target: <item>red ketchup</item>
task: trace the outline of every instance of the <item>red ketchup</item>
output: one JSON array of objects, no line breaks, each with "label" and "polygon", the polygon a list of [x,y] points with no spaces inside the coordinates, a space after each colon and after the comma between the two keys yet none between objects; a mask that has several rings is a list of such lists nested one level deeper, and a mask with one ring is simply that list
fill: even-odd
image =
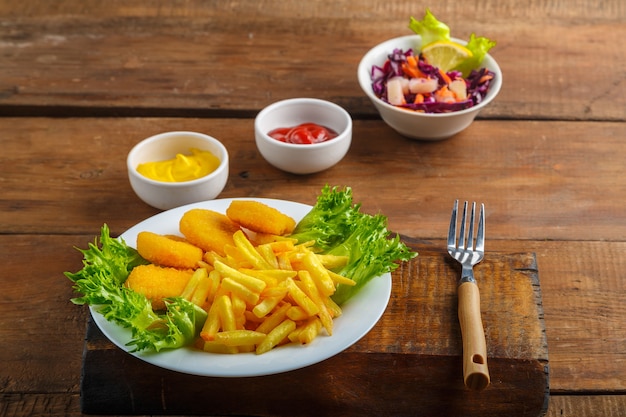
[{"label": "red ketchup", "polygon": [[294,127],[276,128],[268,133],[269,136],[277,140],[288,143],[297,144],[311,144],[320,143],[329,140],[338,136],[338,133],[331,129],[314,123],[304,123]]}]

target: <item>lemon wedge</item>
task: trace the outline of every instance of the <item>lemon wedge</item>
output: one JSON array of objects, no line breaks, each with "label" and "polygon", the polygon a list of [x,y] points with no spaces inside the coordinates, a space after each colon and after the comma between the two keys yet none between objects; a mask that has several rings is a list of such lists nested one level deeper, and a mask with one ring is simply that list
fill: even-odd
[{"label": "lemon wedge", "polygon": [[445,72],[452,70],[466,60],[472,57],[472,52],[464,46],[452,41],[436,41],[427,45],[422,48],[422,53],[427,62]]}]

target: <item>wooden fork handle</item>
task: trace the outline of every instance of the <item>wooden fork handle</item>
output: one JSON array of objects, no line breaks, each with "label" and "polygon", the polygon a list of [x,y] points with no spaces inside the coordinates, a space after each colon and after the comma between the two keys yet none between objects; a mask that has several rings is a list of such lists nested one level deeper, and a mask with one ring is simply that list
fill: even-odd
[{"label": "wooden fork handle", "polygon": [[490,377],[487,364],[487,357],[485,336],[481,318],[480,305],[480,296],[478,286],[473,282],[463,282],[458,287],[458,311],[463,343],[463,360],[464,382],[467,387],[473,390],[480,391],[487,387],[490,383]]}]

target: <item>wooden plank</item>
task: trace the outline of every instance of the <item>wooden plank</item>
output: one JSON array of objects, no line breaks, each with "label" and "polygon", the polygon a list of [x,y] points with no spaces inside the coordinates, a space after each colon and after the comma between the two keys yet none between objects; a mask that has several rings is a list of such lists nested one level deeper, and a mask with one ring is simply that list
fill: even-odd
[{"label": "wooden plank", "polygon": [[[384,5],[372,0],[359,0],[357,9],[353,0],[321,0],[304,5],[297,2],[284,2],[268,0],[260,2],[253,0],[226,0],[217,4],[211,4],[201,0],[191,0],[178,4],[173,4],[159,0],[145,0],[139,3],[129,3],[124,0],[109,0],[106,5],[97,0],[67,0],[61,3],[53,3],[43,0],[33,0],[28,3],[5,2],[0,3],[0,16],[13,17],[77,16],[84,17],[92,16],[115,17],[174,17],[178,16],[189,17],[208,18],[227,11],[236,14],[259,14],[270,15],[280,18],[290,18],[307,15],[323,17],[341,16],[362,19],[372,19],[376,17],[383,21],[397,14],[409,14],[416,15],[423,11],[423,6],[407,1],[391,0]],[[602,8],[589,8],[585,3],[569,0],[556,1],[551,4],[536,2],[520,5],[513,0],[503,0],[498,4],[485,0],[475,0],[469,3],[474,10],[451,3],[437,4],[436,8],[430,8],[435,12],[449,14],[453,22],[470,26],[476,23],[464,22],[464,17],[474,13],[478,16],[488,13],[495,19],[504,19],[510,16],[512,7],[517,5],[516,16],[524,19],[545,18],[547,13],[551,13],[558,17],[567,17],[585,15],[590,19],[612,19],[617,20],[624,11],[622,3],[607,0]],[[371,15],[375,10],[376,16]]]},{"label": "wooden plank", "polygon": [[546,417],[580,417],[587,416],[622,417],[626,416],[626,395],[584,395],[576,396],[560,395],[558,396],[551,396],[550,401],[549,410]]},{"label": "wooden plank", "polygon": [[[270,197],[314,204],[316,196],[326,183],[352,186],[356,200],[362,202],[366,211],[384,213],[389,219],[390,228],[404,235],[435,239],[446,235],[452,202],[456,198],[483,201],[487,206],[488,239],[622,240],[626,234],[626,212],[621,205],[626,199],[626,178],[624,174],[623,141],[626,125],[622,123],[479,121],[453,139],[434,143],[411,141],[396,134],[380,121],[355,121],[353,143],[347,156],[332,169],[310,176],[295,176],[275,169],[264,161],[254,146],[252,119],[155,119],[151,118],[103,119],[0,118],[0,137],[4,138],[0,164],[10,176],[3,175],[3,193],[0,199],[0,230],[5,233],[96,233],[105,221],[118,234],[157,211],[147,206],[135,196],[127,180],[125,158],[132,146],[145,137],[168,130],[192,130],[209,134],[222,140],[232,155],[228,184],[220,197]],[[468,189],[467,177],[474,181]]]},{"label": "wooden plank", "polygon": [[[26,5],[6,3],[0,11],[0,73],[0,115],[149,115],[202,116],[238,112],[249,116],[271,102],[296,95],[321,97],[337,102],[355,115],[374,116],[376,112],[356,83],[356,67],[362,55],[380,41],[412,33],[407,28],[409,16],[422,14],[424,9],[407,0],[384,4],[370,0],[353,7],[350,2],[313,2],[304,8],[298,2],[191,2],[171,8],[155,0],[135,7],[115,1],[112,7],[65,1],[63,6],[39,0]],[[579,1],[523,4],[511,0],[499,2],[478,1],[460,10],[452,5],[439,5],[433,10],[452,27],[454,36],[466,38],[473,32],[498,40],[492,52],[503,68],[505,85],[496,101],[482,112],[480,117],[500,119],[626,120],[626,99],[615,86],[615,73],[623,65],[626,11],[620,0],[612,0],[592,10]],[[589,78],[594,73],[594,82],[580,82]]]},{"label": "wooden plank", "polygon": [[163,413],[184,414],[207,413],[237,415],[362,415],[366,413],[395,416],[425,414],[500,416],[535,416],[544,414],[548,403],[548,355],[540,290],[535,257],[531,254],[493,254],[476,268],[476,277],[480,287],[492,385],[479,394],[466,390],[462,380],[460,331],[456,314],[456,284],[459,272],[446,253],[428,252],[401,266],[393,275],[394,283],[390,303],[382,319],[366,337],[339,355],[303,369],[270,376],[247,378],[206,378],[165,371],[134,358],[111,345],[94,325],[90,324],[87,336],[81,389],[83,411],[87,413],[124,414],[142,414]]},{"label": "wooden plank", "polygon": [[[0,240],[0,310],[2,314],[2,324],[0,328],[0,393],[11,393],[78,392],[83,344],[88,310],[72,304],[69,299],[74,296],[70,281],[62,275],[64,270],[75,271],[82,267],[80,254],[73,247],[86,247],[86,242],[93,242],[93,236],[1,235]],[[0,414],[4,416],[2,404],[0,400]]]},{"label": "wooden plank", "polygon": [[[28,415],[32,416],[55,415],[62,415],[66,417],[79,417],[86,416],[80,410],[80,393],[30,393],[26,394],[20,393],[0,394],[1,409],[5,415],[24,415],[24,410],[28,410]],[[551,396],[546,417],[596,417],[600,415],[607,417],[626,417],[626,395],[598,395],[588,394],[571,396],[565,395]],[[197,414],[201,415],[208,416],[208,414]]]},{"label": "wooden plank", "polygon": [[52,392],[44,393],[28,393],[0,392],[0,411],[3,416],[40,416],[49,415],[71,417],[79,417],[83,416],[80,410],[80,394],[75,392],[71,393]]}]

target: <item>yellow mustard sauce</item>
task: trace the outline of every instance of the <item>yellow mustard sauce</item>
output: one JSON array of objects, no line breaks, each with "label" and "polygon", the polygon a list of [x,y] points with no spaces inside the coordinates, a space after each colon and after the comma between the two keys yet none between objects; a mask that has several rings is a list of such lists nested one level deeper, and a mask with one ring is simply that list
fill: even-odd
[{"label": "yellow mustard sauce", "polygon": [[154,180],[166,182],[181,182],[194,180],[200,178],[209,174],[217,169],[220,163],[219,159],[209,151],[205,151],[194,148],[190,150],[192,155],[177,154],[175,158],[168,160],[143,163],[138,165],[137,171],[144,176]]}]

